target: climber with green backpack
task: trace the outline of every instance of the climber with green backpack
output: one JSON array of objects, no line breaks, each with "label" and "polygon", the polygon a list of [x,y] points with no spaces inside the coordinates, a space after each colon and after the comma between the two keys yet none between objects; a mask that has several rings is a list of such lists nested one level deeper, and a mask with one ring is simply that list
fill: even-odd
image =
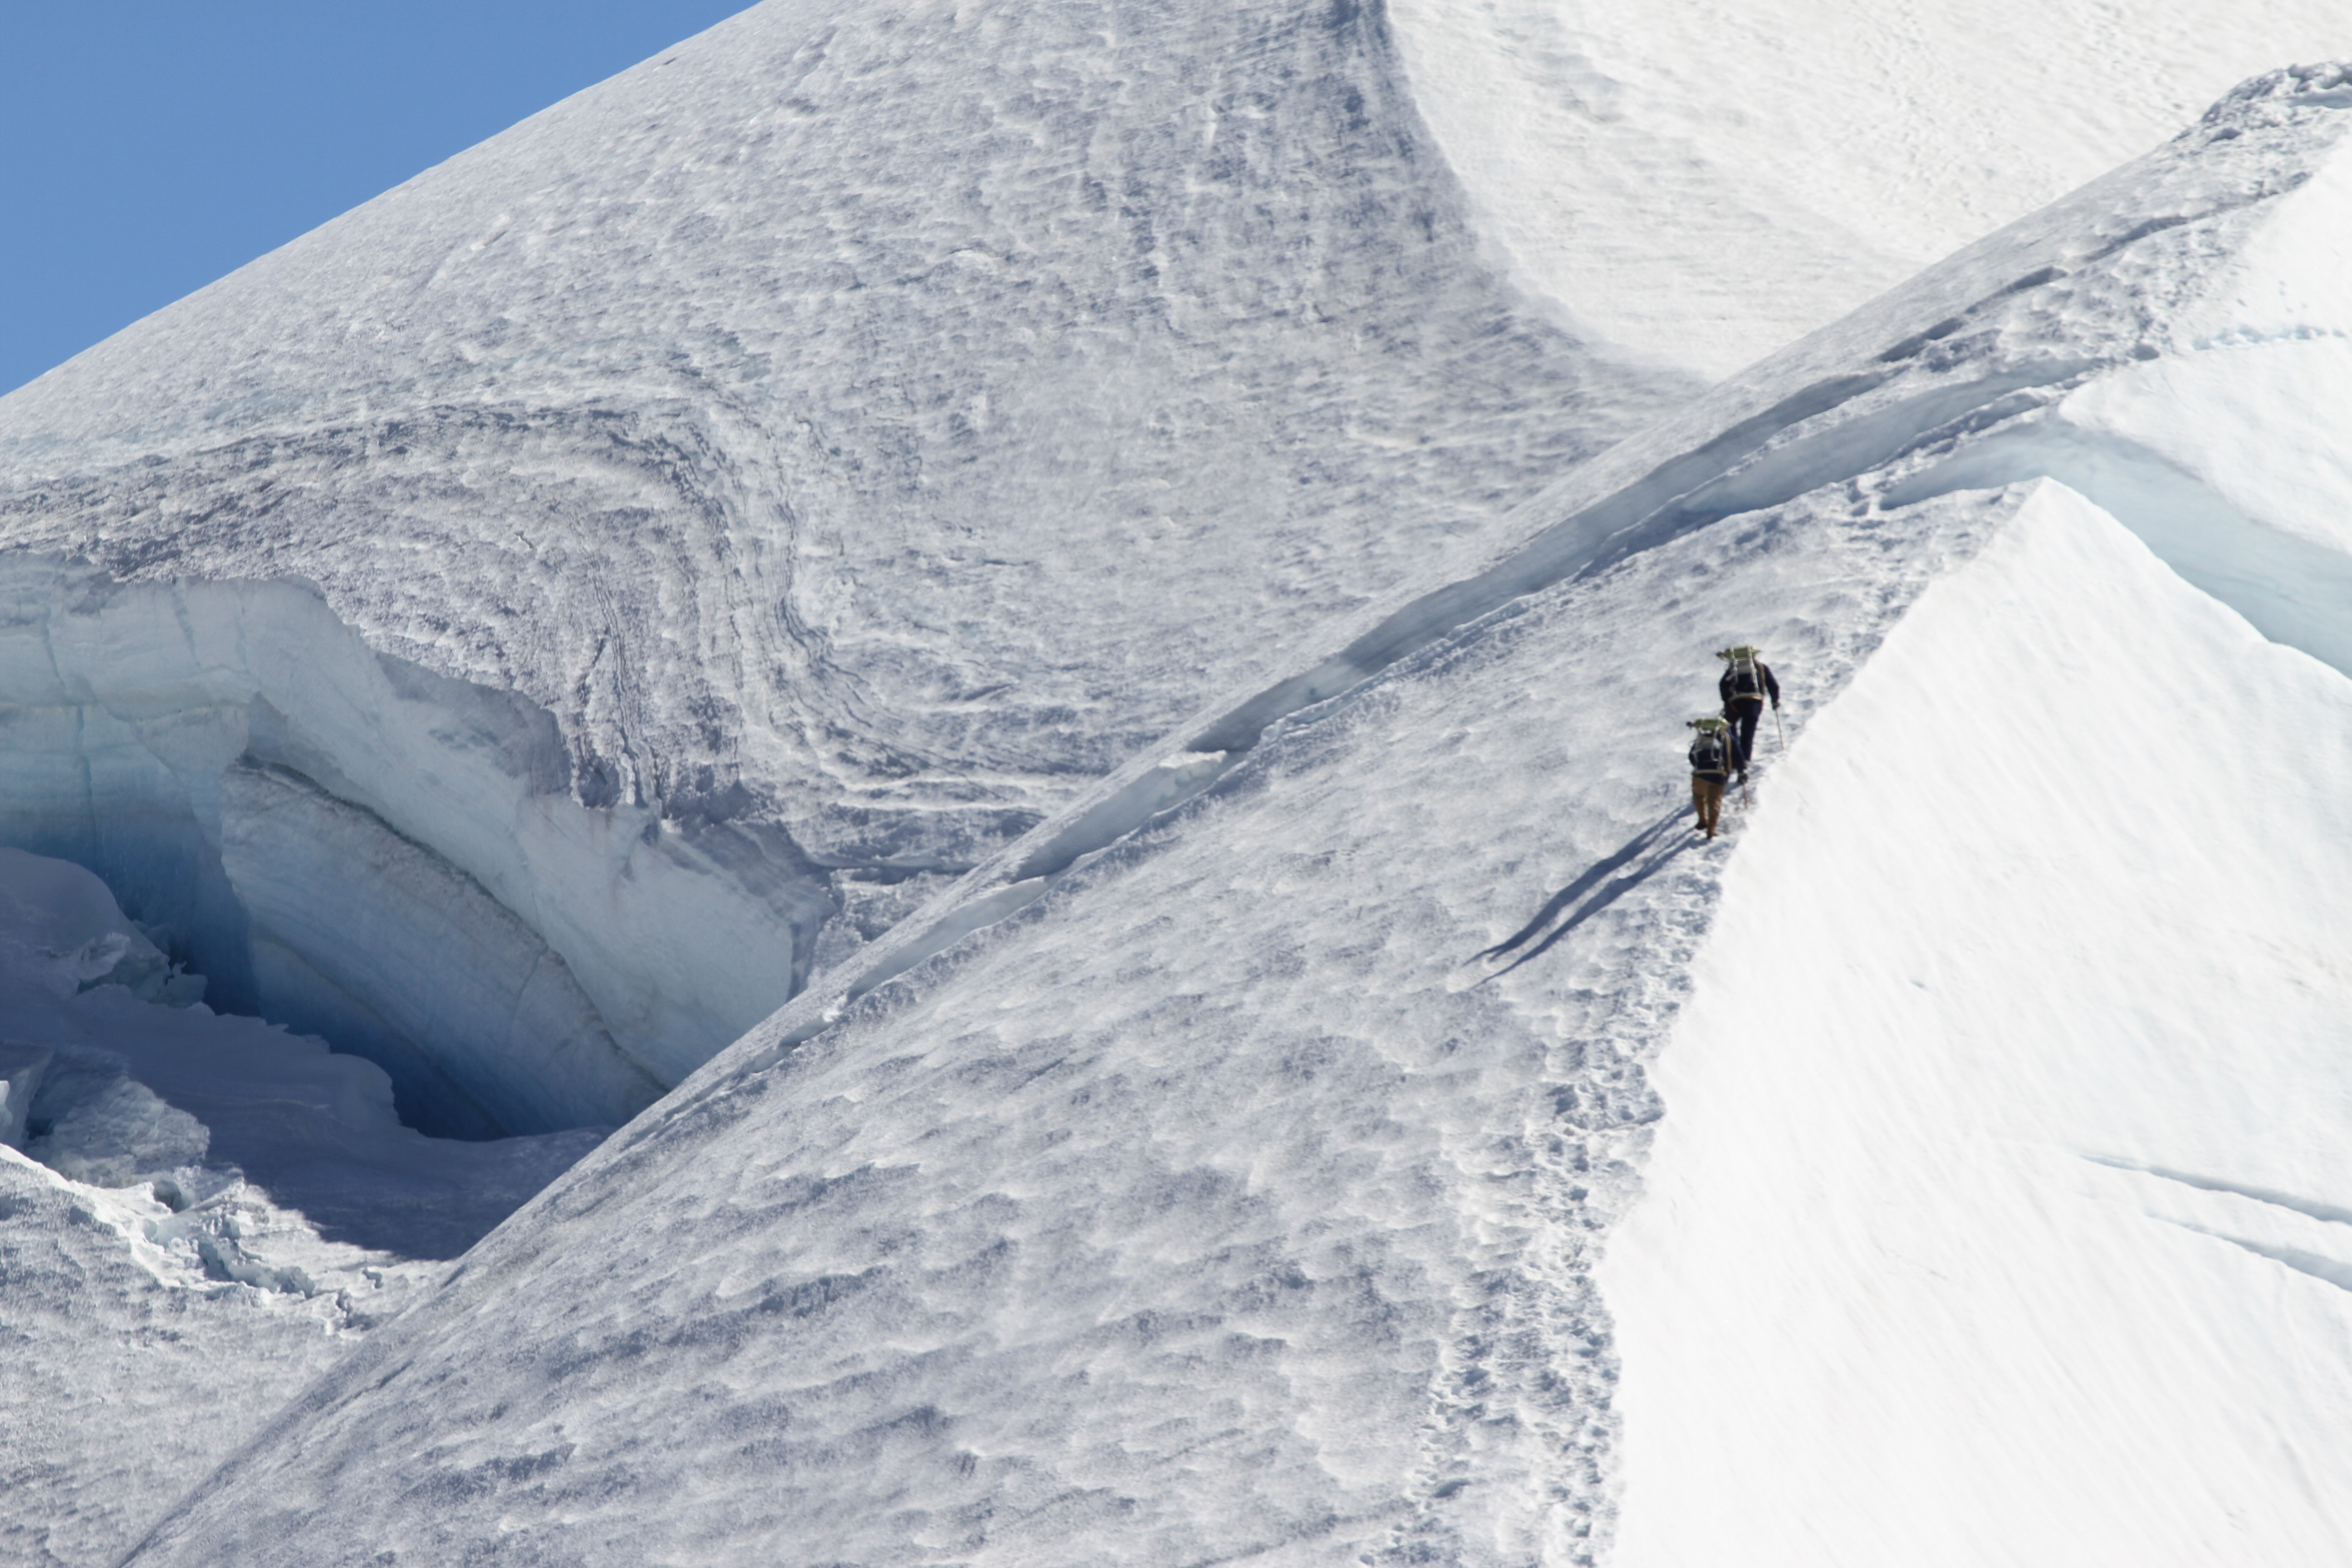
[{"label": "climber with green backpack", "polygon": [[1723,717],[1732,724],[1733,765],[1744,780],[1753,752],[1755,733],[1768,697],[1777,716],[1781,696],[1774,673],[1761,659],[1759,647],[1743,643],[1719,651],[1717,657],[1727,662],[1718,684]]},{"label": "climber with green backpack", "polygon": [[1710,840],[1717,836],[1727,782],[1734,762],[1729,721],[1720,717],[1710,716],[1688,721],[1687,727],[1697,732],[1687,752],[1692,769],[1692,789],[1698,826]]}]

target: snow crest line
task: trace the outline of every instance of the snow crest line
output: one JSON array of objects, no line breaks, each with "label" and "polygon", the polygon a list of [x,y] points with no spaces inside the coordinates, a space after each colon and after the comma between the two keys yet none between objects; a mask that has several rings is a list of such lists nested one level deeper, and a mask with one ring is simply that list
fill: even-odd
[{"label": "snow crest line", "polygon": [[2255,521],[2196,475],[2139,441],[2072,426],[2057,414],[2036,409],[1903,482],[1887,499],[1892,505],[1908,504],[1960,490],[1994,488],[2042,477],[2057,479],[2114,516],[2189,582],[2234,609],[2266,636],[2352,675],[2352,623],[2342,608],[2352,602],[2352,555]]},{"label": "snow crest line", "polygon": [[2241,1196],[2327,1223],[2352,1225],[2352,1208],[2325,1204],[2272,1189],[2100,1154],[2084,1154],[2084,1159],[2097,1165],[2148,1175],[2196,1190]]},{"label": "snow crest line", "polygon": [[1853,405],[1895,380],[1895,373],[1874,371],[1820,381],[1723,431],[1540,531],[1498,566],[1419,595],[1305,673],[1266,689],[1195,728],[1181,752],[1147,764],[1130,764],[1062,817],[1041,827],[993,885],[943,910],[935,906],[908,929],[877,944],[870,964],[803,993],[779,1016],[784,1028],[761,1059],[773,1060],[834,1025],[849,1005],[968,935],[1026,906],[1078,862],[1210,789],[1275,725],[1308,709],[1354,694],[1399,662],[1518,600],[1569,579],[1597,574],[1728,516],[1768,509],[1885,464],[2019,392],[2077,380],[2092,366],[2079,359],[2044,359],[2030,365],[1925,390],[1855,413]]},{"label": "snow crest line", "polygon": [[[2108,441],[2103,468],[2061,439],[2010,437],[2080,388],[2165,357],[2141,299],[2151,277],[2186,296],[2206,289],[2256,221],[2312,180],[2344,132],[2335,120],[2346,70],[2326,67],[2282,69],[2242,85],[2173,142],[2067,200],[1983,240],[1852,318],[1777,354],[1677,416],[1570,472],[1521,509],[1521,516],[1560,515],[1491,568],[1415,595],[1311,667],[1192,726],[1178,757],[1130,764],[919,914],[852,973],[823,979],[777,1015],[772,1052],[785,1052],[831,1026],[843,1007],[995,918],[989,906],[1013,884],[1044,879],[1024,904],[1078,860],[1214,784],[1275,723],[1360,689],[1402,658],[1454,635],[1509,603],[1573,576],[1595,574],[1726,517],[1769,509],[1830,485],[1864,482],[1884,506],[2053,476],[2108,506],[2178,570],[2274,637],[2352,669],[2352,646],[2303,585],[2352,588],[2352,559],[2252,524],[2232,525],[2227,503],[2141,504],[2165,492],[2164,477]],[[2253,581],[2234,580],[2204,536],[2221,521],[2221,555],[2254,551]]]}]

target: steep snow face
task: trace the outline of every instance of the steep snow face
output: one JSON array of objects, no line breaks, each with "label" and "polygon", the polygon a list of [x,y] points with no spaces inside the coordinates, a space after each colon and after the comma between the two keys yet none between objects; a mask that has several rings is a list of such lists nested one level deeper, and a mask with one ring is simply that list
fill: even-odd
[{"label": "steep snow face", "polygon": [[178,973],[87,869],[0,848],[0,1280],[5,1280],[6,1376],[0,1381],[0,1563],[112,1563],[155,1517],[376,1322],[436,1284],[452,1258],[598,1140],[602,1129],[484,1143],[433,1141],[398,1124],[387,1078],[373,1065],[251,1019],[218,1016],[194,997],[204,980]]},{"label": "steep snow face", "polygon": [[2339,58],[2352,50],[2352,26],[2335,0],[2277,0],[2221,7],[2196,0],[2147,0],[2125,9],[2090,0],[1979,0],[1965,6],[1906,0],[1862,6],[1822,5],[1814,0],[1681,0],[1671,5],[1632,6],[1598,0],[1394,0],[1391,7],[1418,104],[1468,191],[1479,232],[1522,285],[1553,300],[1580,332],[1706,375],[1721,377],[1843,314],[1915,271],[2153,146],[2235,82],[2288,61]]},{"label": "steep snow face", "polygon": [[1641,1202],[1613,1241],[1601,1277],[1624,1355],[1622,1564],[2336,1563],[2352,1554],[2352,1493],[2337,1460],[2352,1439],[2352,1023],[2340,934],[2352,921],[2352,679],[2274,644],[2177,578],[2095,507],[2045,486],[1975,563],[1936,583],[1776,777],[1730,871],[1687,1006],[1654,1075],[1666,1109]]}]

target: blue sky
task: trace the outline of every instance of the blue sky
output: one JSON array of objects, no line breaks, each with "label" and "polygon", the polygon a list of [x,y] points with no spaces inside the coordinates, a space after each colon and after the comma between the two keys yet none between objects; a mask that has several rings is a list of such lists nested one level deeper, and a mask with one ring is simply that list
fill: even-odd
[{"label": "blue sky", "polygon": [[513,122],[745,7],[750,0],[0,0],[0,393],[12,389],[132,321]]}]

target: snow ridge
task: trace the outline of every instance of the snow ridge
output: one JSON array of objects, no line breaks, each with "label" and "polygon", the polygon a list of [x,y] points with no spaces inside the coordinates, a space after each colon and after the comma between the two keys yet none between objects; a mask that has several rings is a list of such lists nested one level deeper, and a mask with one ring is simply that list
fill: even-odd
[{"label": "snow ridge", "polygon": [[[1277,1552],[1303,1561],[1590,1562],[1607,1521],[1612,1333],[1591,1286],[1592,1247],[1623,1203],[1655,1104],[1639,1071],[1680,1004],[1682,970],[1705,929],[1719,858],[1677,823],[1679,780],[1659,768],[1723,626],[1758,627],[1810,675],[1792,725],[1846,678],[1916,590],[2007,515],[2002,498],[1955,498],[1886,516],[1830,498],[1702,531],[1585,581],[1557,584],[1273,731],[1212,786],[1075,868],[1025,906],[849,1005],[828,1032],[763,1071],[746,1043],[601,1149],[471,1256],[430,1308],[386,1327],[157,1533],[133,1561],[338,1561],[341,1540],[447,1557],[500,1518],[513,1548],[582,1562],[777,1551],[850,1563],[1053,1559],[1152,1563]],[[1647,842],[1632,885],[1598,887],[1542,959],[1500,975],[1476,957],[1587,870]],[[593,1235],[631,1237],[625,1282],[595,1260]],[[485,1381],[477,1336],[497,1322],[502,1373]]]},{"label": "snow ridge", "polygon": [[2042,480],[1976,560],[1936,582],[1779,773],[1730,872],[1686,1009],[1654,1077],[1666,1104],[1642,1202],[1612,1240],[1601,1275],[1623,1347],[1621,1563],[2336,1563],[2352,1539],[2352,1495],[2328,1466],[2352,1425],[2346,1109],[2345,974],[2325,938],[2352,909],[2352,821],[2339,783],[2352,758],[2352,681],[2274,642],[2168,569],[2112,518],[2058,484]]},{"label": "snow ridge", "polygon": [[[1706,650],[1732,635],[1760,640],[1805,675],[1796,736],[1916,596],[2042,490],[1912,495],[1906,484],[2016,424],[2190,356],[2243,258],[2327,222],[2342,121],[2321,75],[2260,95],[2059,208],[2005,233],[1561,481],[1519,514],[1527,542],[1477,573],[1438,574],[1326,638],[1299,677],[1219,701],[771,1019],[589,1158],[476,1252],[441,1296],[377,1335],[147,1542],[137,1561],[315,1560],[351,1532],[445,1556],[497,1528],[552,1557],[796,1550],[838,1561],[1184,1561],[1277,1552],[1301,1560],[1596,1561],[1613,1531],[1615,1331],[1593,1287],[1593,1247],[1624,1206],[1657,1107],[1642,1072],[1679,1009],[1713,904],[1717,851],[1648,839],[1676,812],[1671,714],[1706,692]],[[1551,908],[1561,939],[1517,968],[1475,960]],[[596,1271],[593,1236],[645,1237],[626,1283]],[[528,1347],[490,1388],[468,1384],[491,1335]],[[708,1420],[708,1399],[731,1413],[704,1446],[637,1440]],[[2315,321],[2341,298],[2332,282],[2284,307]],[[384,1469],[386,1446],[434,1457],[425,1476]]]},{"label": "snow ridge", "polygon": [[2109,443],[2101,461],[2075,461],[2063,443],[2039,436],[2048,410],[2115,373],[2179,350],[2148,317],[2150,280],[2176,296],[2206,286],[2232,247],[2326,163],[2352,102],[2346,66],[2282,68],[2242,85],[2168,147],[1963,252],[1854,318],[1785,351],[1659,426],[1559,479],[1517,514],[1528,542],[1481,572],[1426,591],[1375,619],[1308,669],[1185,724],[1177,755],[1133,762],[950,896],[971,901],[925,911],[845,974],[827,975],[789,1008],[772,1050],[789,1049],[827,1026],[839,1009],[979,925],[1024,905],[1049,879],[1209,783],[1278,720],[1328,700],[1516,598],[1612,565],[1719,520],[1886,469],[1887,505],[2057,476],[2104,502],[2186,575],[2276,637],[2352,670],[2338,594],[2352,584],[2352,552],[2305,542],[2277,521],[2260,525],[2200,496],[2159,454]]}]

